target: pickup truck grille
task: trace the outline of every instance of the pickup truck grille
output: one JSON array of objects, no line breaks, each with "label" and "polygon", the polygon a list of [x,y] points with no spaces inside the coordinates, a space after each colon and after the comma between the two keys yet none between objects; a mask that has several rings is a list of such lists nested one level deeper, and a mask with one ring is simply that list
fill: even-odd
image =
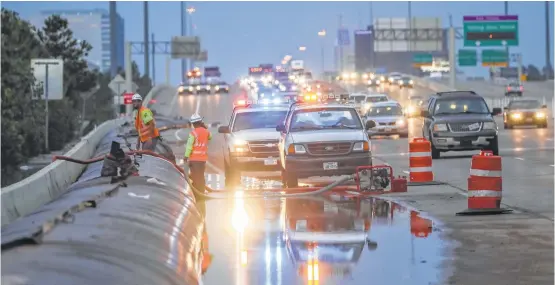
[{"label": "pickup truck grille", "polygon": [[351,142],[340,142],[338,143],[311,143],[307,144],[308,150],[311,154],[316,155],[338,155],[347,154],[350,152],[352,144]]},{"label": "pickup truck grille", "polygon": [[[474,122],[472,123],[451,123],[447,125],[449,125],[449,129],[453,132],[457,132],[461,133],[468,132],[477,132],[481,130],[482,128],[482,122]],[[471,130],[471,125],[475,125],[473,124],[478,124],[478,128],[472,128]]]},{"label": "pickup truck grille", "polygon": [[263,153],[268,154],[275,153],[279,153],[278,146],[278,141],[276,140],[263,140],[259,141],[250,141],[248,142],[249,148],[252,153]]}]

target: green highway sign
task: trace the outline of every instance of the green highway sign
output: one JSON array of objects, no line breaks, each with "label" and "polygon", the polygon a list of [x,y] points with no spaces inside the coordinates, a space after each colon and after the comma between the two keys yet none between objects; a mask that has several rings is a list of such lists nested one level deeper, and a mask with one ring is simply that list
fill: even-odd
[{"label": "green highway sign", "polygon": [[499,16],[464,16],[463,20],[464,40],[464,47],[497,46],[518,46],[519,42],[518,37],[518,16],[514,15],[503,15]]},{"label": "green highway sign", "polygon": [[477,51],[475,50],[465,49],[467,50],[461,49],[458,53],[458,65],[461,66],[476,66],[478,61],[477,56]]},{"label": "green highway sign", "polygon": [[433,62],[433,56],[430,54],[415,54],[413,57],[413,66],[417,67],[426,66],[431,66]]},{"label": "green highway sign", "polygon": [[505,67],[507,66],[508,56],[507,52],[504,50],[482,50],[482,66],[486,66]]}]

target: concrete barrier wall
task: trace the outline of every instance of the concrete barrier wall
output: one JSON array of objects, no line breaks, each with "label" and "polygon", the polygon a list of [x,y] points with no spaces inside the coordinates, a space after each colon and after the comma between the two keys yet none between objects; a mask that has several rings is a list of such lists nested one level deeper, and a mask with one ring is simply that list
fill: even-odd
[{"label": "concrete barrier wall", "polygon": [[[64,161],[57,161],[50,164],[36,173],[21,181],[1,189],[1,212],[2,226],[12,222],[16,219],[31,213],[43,205],[50,202],[58,197],[65,192],[69,185],[75,182],[86,166]],[[86,136],[82,138],[80,142],[64,155],[79,159],[90,159],[96,150],[98,143],[111,131],[122,125],[126,121],[131,120],[130,116],[105,122],[98,127]],[[166,89],[171,87],[164,85],[160,85],[154,87],[145,98],[145,102],[148,102]]]}]

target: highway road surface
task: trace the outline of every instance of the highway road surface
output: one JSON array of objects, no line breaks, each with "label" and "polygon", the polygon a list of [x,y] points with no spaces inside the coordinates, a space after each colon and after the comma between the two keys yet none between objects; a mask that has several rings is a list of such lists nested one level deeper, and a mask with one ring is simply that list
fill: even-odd
[{"label": "highway road surface", "polygon": [[[553,284],[553,215],[554,137],[552,124],[546,129],[525,128],[510,130],[499,129],[499,145],[503,163],[503,205],[516,211],[510,215],[468,219],[455,217],[455,212],[466,208],[466,186],[472,152],[442,153],[442,159],[433,161],[435,180],[447,183],[447,186],[424,187],[410,187],[407,198],[396,197],[398,208],[413,206],[422,209],[439,218],[438,223],[445,223],[423,240],[411,238],[408,222],[410,209],[392,216],[397,222],[373,223],[369,236],[378,242],[377,248],[365,249],[348,274],[342,271],[345,266],[339,266],[317,284],[329,284],[324,281],[339,278],[350,282],[330,284],[437,284],[528,284]],[[293,284],[294,280],[306,282],[302,258],[296,261],[287,260],[285,252],[291,248],[284,240],[283,227],[287,225],[287,201],[251,200],[238,199],[234,201],[213,200],[206,203],[208,233],[214,257],[212,266],[206,274],[206,284]],[[223,160],[221,150],[222,136],[217,133],[217,126],[228,123],[232,109],[232,102],[245,93],[234,85],[229,95],[181,96],[170,102],[172,95],[158,103],[169,107],[169,116],[190,116],[197,107],[207,123],[211,123],[214,138],[209,147],[209,158],[207,169],[207,180],[212,188],[223,189]],[[421,120],[413,117],[410,121],[410,139],[390,138],[377,138],[372,140],[372,151],[377,160],[393,166],[395,174],[408,175],[408,140],[421,134]],[[279,173],[243,173],[243,187],[265,183],[277,184]],[[396,87],[386,87],[383,91],[403,104],[410,95],[429,96],[433,91],[420,88],[400,90]],[[164,133],[166,139],[173,142],[176,157],[182,158],[184,151],[183,143],[189,133],[186,129]],[[238,231],[233,223],[237,207],[241,209],[243,220],[251,220],[247,230]],[[441,228],[454,229],[449,233],[443,232]],[[458,247],[448,241],[463,243]],[[496,121],[502,127],[501,116]],[[266,217],[274,210],[274,217]],[[471,254],[477,250],[484,251],[477,254]],[[479,264],[469,264],[469,259]],[[362,203],[376,204],[369,200]],[[512,274],[502,273],[510,269]],[[449,281],[437,281],[445,277]]]}]

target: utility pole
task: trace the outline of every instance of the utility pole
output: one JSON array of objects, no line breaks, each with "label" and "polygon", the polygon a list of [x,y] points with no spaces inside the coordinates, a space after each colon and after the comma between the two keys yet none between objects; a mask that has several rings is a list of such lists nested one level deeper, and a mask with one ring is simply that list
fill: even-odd
[{"label": "utility pole", "polygon": [[[507,67],[511,66],[510,65],[510,59],[509,47],[507,44],[506,48],[507,60]],[[505,15],[508,15],[509,11],[509,3],[508,1],[504,1],[504,9]]]},{"label": "utility pole", "polygon": [[456,46],[455,38],[456,40],[455,28],[451,26],[450,28],[449,26],[449,43],[448,41],[449,47],[449,63],[450,71],[449,82],[450,88],[455,89],[456,77],[456,54],[455,56],[456,50]]},{"label": "utility pole", "polygon": [[[181,24],[181,36],[186,36],[187,34],[186,12],[186,2],[182,1],[180,3]],[[181,81],[185,81],[185,77],[187,65],[187,59],[182,59],[181,62],[181,70],[180,79]]]},{"label": "utility pole", "polygon": [[49,66],[52,65],[56,65],[60,64],[56,62],[40,61],[34,64],[46,66],[45,67],[45,80],[43,85],[45,98],[44,97],[45,103],[45,149],[48,153],[49,151],[49,97]]},{"label": "utility pole", "polygon": [[148,1],[144,1],[144,44],[145,42],[144,51],[144,66],[145,64],[144,70],[146,77],[147,75],[148,78],[150,69],[149,66],[149,24],[148,5]]},{"label": "utility pole", "polygon": [[156,85],[155,84],[156,69],[155,66],[155,46],[156,42],[155,41],[155,37],[154,33],[151,34],[152,50],[152,55],[151,53],[152,59],[152,86]]},{"label": "utility pole", "polygon": [[117,18],[116,1],[109,1],[109,8],[110,30],[110,72],[112,79],[116,75],[118,67],[117,59],[116,54],[117,56],[117,44],[116,46],[117,38],[117,25],[118,27]]},{"label": "utility pole", "polygon": [[408,49],[410,52],[413,48],[412,47],[413,43],[412,38],[412,5],[411,1],[408,1],[408,11],[409,29],[409,44]]},{"label": "utility pole", "polygon": [[552,64],[551,63],[550,42],[551,44],[550,35],[550,28],[549,21],[550,23],[549,10],[549,1],[545,1],[545,54],[545,65],[548,72],[544,72],[545,80],[549,80],[549,74],[551,71]]}]

